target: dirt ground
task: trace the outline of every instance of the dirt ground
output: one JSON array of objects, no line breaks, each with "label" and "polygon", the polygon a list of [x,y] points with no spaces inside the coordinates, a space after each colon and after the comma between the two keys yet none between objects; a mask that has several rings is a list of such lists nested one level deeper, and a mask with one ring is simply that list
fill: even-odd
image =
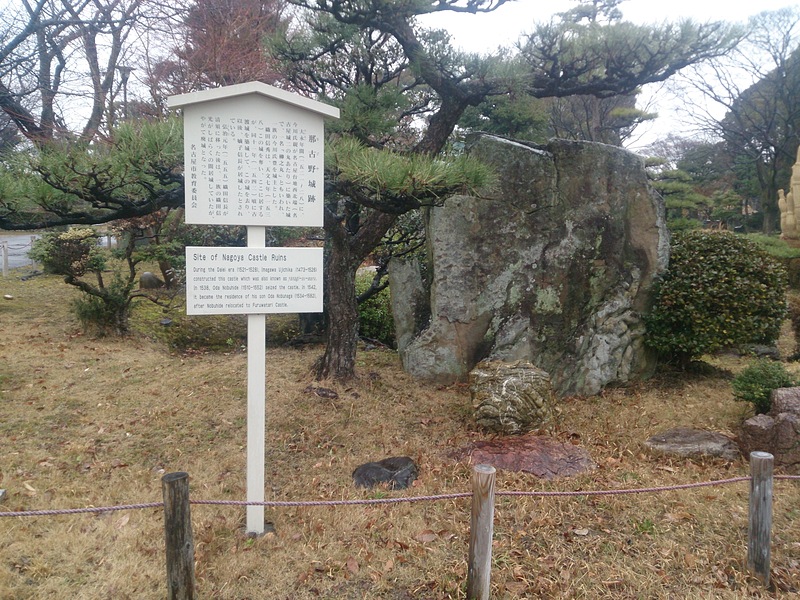
[{"label": "dirt ground", "polygon": [[[73,291],[54,276],[23,279],[17,274],[0,282],[0,317],[0,488],[7,490],[0,511],[101,507],[161,500],[161,477],[169,472],[187,471],[193,500],[245,500],[246,354],[234,347],[227,352],[174,352],[143,327],[128,338],[93,339],[83,334],[68,308]],[[777,480],[775,490],[771,589],[766,589],[747,571],[748,483],[655,493],[599,496],[497,497],[491,580],[493,598],[735,599],[744,598],[794,598],[800,588],[800,483]],[[453,450],[492,437],[475,429],[468,391],[465,385],[434,386],[413,380],[402,371],[394,351],[360,348],[357,380],[348,383],[314,382],[309,369],[321,347],[267,349],[266,499],[290,501],[388,498],[469,492],[472,466],[453,457]],[[230,600],[340,598],[427,599],[465,598],[470,514],[468,498],[369,506],[268,508],[271,533],[253,540],[244,533],[245,510],[241,507],[192,505],[198,597]],[[734,437],[750,408],[733,399],[729,378],[748,364],[748,358],[725,355],[708,357],[705,375],[663,371],[652,380],[590,397],[564,398],[547,432],[559,441],[584,447],[598,467],[582,476],[546,481],[527,474],[498,472],[497,491],[584,491],[669,486],[749,475],[748,460],[690,460],[654,456],[643,444],[649,436],[677,425],[709,429]],[[0,518],[0,599],[163,599],[166,593],[163,510],[152,508],[93,514]],[[420,479],[407,491],[355,489],[350,476],[354,468],[365,461],[408,455],[420,465]],[[332,391],[322,395],[312,392],[319,385]]]}]

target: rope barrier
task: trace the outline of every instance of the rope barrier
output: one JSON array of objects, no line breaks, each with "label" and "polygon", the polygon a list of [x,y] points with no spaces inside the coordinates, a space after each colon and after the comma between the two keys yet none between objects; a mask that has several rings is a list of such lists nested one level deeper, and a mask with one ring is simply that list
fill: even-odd
[{"label": "rope barrier", "polygon": [[427,496],[353,500],[309,501],[267,501],[259,502],[212,500],[191,500],[190,504],[207,505],[255,506],[276,507],[303,507],[326,506],[349,506],[379,504],[412,503],[416,502],[468,498],[472,496],[471,492],[459,493]]},{"label": "rope barrier", "polygon": [[4,512],[0,513],[0,517],[15,517],[38,516],[68,515],[86,513],[102,513],[126,510],[152,508],[158,508],[163,507],[163,502],[155,502],[151,503],[144,503],[114,506],[104,507],[93,507],[69,509],[52,509],[48,510],[16,511]]},{"label": "rope barrier", "polygon": [[[379,505],[472,498],[472,492],[410,497],[384,498],[353,500],[282,501],[271,501],[255,502],[228,500],[191,500],[189,504],[219,506],[260,506],[277,508],[282,507],[305,507]],[[750,481],[750,475],[720,480],[668,486],[641,488],[602,490],[586,490],[555,492],[539,491],[496,491],[496,496],[519,497],[523,496],[540,497],[559,497],[625,495],[647,493],[657,493],[706,487],[710,487]],[[115,506],[66,509],[58,509],[0,512],[0,517],[55,516],[87,513],[102,513],[126,510],[157,508],[163,507],[163,501]],[[800,476],[776,475],[774,480],[800,480]]]},{"label": "rope barrier", "polygon": [[510,491],[506,492],[500,491],[496,492],[495,496],[543,496],[547,497],[560,496],[626,495],[633,494],[661,492],[715,486],[741,482],[750,480],[750,476],[713,481],[679,485],[629,489],[601,490],[571,491],[565,492],[538,492]]}]

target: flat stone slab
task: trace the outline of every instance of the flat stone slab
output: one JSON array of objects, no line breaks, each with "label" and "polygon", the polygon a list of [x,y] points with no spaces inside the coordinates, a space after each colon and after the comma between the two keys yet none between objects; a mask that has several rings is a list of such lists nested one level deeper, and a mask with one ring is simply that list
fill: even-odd
[{"label": "flat stone slab", "polygon": [[488,464],[500,469],[517,472],[526,472],[543,479],[573,476],[593,469],[597,466],[584,448],[568,443],[564,443],[547,436],[529,434],[520,436],[504,437],[489,441],[478,441],[458,451],[460,457],[468,456],[471,464]]},{"label": "flat stone slab", "polygon": [[733,440],[721,433],[684,427],[678,427],[657,434],[648,439],[644,444],[651,450],[668,455],[693,458],[707,457],[720,458],[731,461],[740,459],[741,453]]}]

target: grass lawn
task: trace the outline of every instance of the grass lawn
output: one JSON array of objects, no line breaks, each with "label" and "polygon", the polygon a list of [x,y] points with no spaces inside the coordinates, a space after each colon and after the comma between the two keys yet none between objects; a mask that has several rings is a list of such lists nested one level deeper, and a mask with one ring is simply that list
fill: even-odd
[{"label": "grass lawn", "polygon": [[[231,322],[222,350],[174,351],[163,340],[163,314],[148,308],[137,313],[135,333],[124,339],[85,336],[68,308],[75,291],[53,276],[41,276],[22,281],[19,270],[0,282],[0,294],[14,297],[0,302],[0,487],[8,492],[0,511],[112,506],[160,501],[163,473],[188,471],[193,500],[245,500],[246,360]],[[800,483],[780,480],[775,484],[772,591],[765,591],[745,568],[748,519],[748,483],[652,494],[558,498],[498,497],[496,510],[492,579],[492,598],[724,599],[794,597],[800,588]],[[266,495],[269,500],[348,499],[469,492],[471,467],[451,457],[462,446],[487,436],[473,427],[468,389],[463,385],[439,387],[415,381],[401,370],[397,354],[382,348],[358,352],[359,379],[345,384],[313,381],[309,370],[321,347],[275,347],[267,350]],[[218,599],[465,599],[470,511],[468,498],[435,502],[374,506],[266,509],[275,531],[254,540],[244,535],[244,508],[198,505],[192,507],[198,597]],[[599,468],[583,476],[547,482],[528,475],[498,472],[497,490],[589,490],[665,486],[749,475],[748,461],[698,461],[661,458],[646,452],[643,442],[652,434],[677,426],[707,428],[735,435],[749,408],[733,399],[729,378],[748,364],[745,359],[728,355],[706,359],[713,367],[706,376],[663,372],[650,381],[589,398],[564,398],[550,434],[587,449]],[[0,519],[0,599],[163,599],[166,595],[162,509],[146,509],[83,515]],[[414,488],[404,492],[356,490],[350,474],[359,463],[400,455],[412,456],[422,471]],[[318,384],[336,391],[338,398],[322,398],[307,389]],[[191,317],[201,331],[204,317]],[[794,342],[782,340],[788,356]],[[171,314],[175,323],[189,318]]]}]

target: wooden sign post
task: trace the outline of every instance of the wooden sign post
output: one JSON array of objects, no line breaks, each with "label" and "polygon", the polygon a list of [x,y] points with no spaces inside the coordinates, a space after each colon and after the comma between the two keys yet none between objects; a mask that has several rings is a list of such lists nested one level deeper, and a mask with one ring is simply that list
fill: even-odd
[{"label": "wooden sign post", "polygon": [[[266,226],[322,227],[323,223],[323,195],[324,117],[339,118],[339,109],[259,82],[254,82],[170,97],[168,106],[184,110],[185,212],[186,223],[247,226],[247,248],[193,247],[186,248],[186,286],[187,314],[248,314],[247,502],[264,502],[266,313],[322,312],[322,248],[266,248]],[[263,506],[247,506],[247,533],[262,534],[265,529]]]}]

